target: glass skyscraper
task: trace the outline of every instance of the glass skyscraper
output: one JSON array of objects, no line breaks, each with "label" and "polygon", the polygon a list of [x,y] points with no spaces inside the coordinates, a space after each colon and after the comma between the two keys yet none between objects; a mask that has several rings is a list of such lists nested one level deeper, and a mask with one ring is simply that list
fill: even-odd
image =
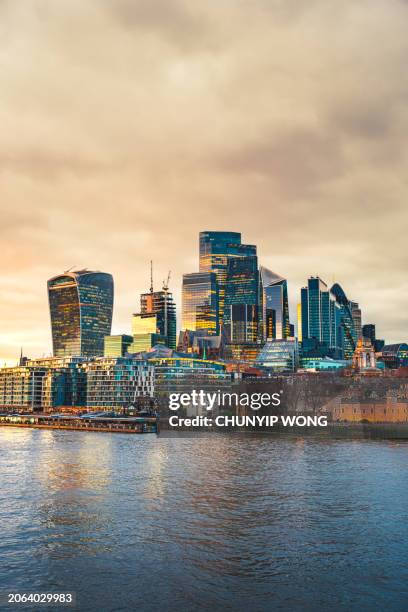
[{"label": "glass skyscraper", "polygon": [[338,331],[340,320],[340,308],[334,295],[330,292],[326,283],[318,277],[312,277],[308,279],[308,286],[301,289],[301,329],[302,345],[305,349],[308,340],[313,340],[328,354],[332,354],[339,349],[339,344]]},{"label": "glass skyscraper", "polygon": [[241,244],[241,234],[237,232],[209,231],[200,232],[199,241],[200,254],[199,255],[199,272],[211,272],[215,273],[218,287],[218,314],[220,323],[223,323],[225,291],[227,276],[228,262],[231,257],[245,257],[251,255],[256,255],[256,246],[252,245],[245,245]]},{"label": "glass skyscraper", "polygon": [[[343,354],[345,359],[352,359],[355,348],[358,340],[361,335],[361,312],[358,308],[358,304],[349,301],[342,287],[337,282],[331,287],[331,292],[335,297],[337,303],[340,310],[338,335]],[[359,311],[359,317],[358,315],[357,310]]]},{"label": "glass skyscraper", "polygon": [[362,313],[358,303],[354,302],[350,302],[351,311],[357,340],[362,337]]},{"label": "glass skyscraper", "polygon": [[234,343],[249,342],[256,342],[259,338],[259,326],[260,314],[259,310],[260,296],[258,262],[256,254],[243,257],[228,257],[227,274],[225,288],[225,298],[223,320],[223,331],[226,341]]},{"label": "glass skyscraper", "polygon": [[110,335],[112,319],[114,289],[112,275],[105,273],[86,270],[67,272],[49,279],[47,284],[50,310],[54,357],[77,356],[104,356],[104,337]]},{"label": "glass skyscraper", "polygon": [[301,289],[301,329],[302,345],[305,354],[309,339],[318,342],[322,354],[339,357],[349,360],[352,358],[360,333],[361,323],[361,312],[355,302],[350,302],[346,296],[341,286],[337,283],[332,286],[330,290],[324,282],[318,277],[311,277],[308,281],[308,286]]},{"label": "glass skyscraper", "polygon": [[216,277],[215,273],[209,272],[197,272],[199,273],[183,274],[182,297],[182,330],[201,331],[206,331],[208,335],[216,335],[219,331],[218,308],[218,290]]},{"label": "glass skyscraper", "polygon": [[288,298],[287,281],[283,278],[264,267],[261,266],[260,271],[262,306],[262,327],[263,325],[262,335],[264,340],[277,339],[285,339],[289,337],[291,332],[290,327]]}]

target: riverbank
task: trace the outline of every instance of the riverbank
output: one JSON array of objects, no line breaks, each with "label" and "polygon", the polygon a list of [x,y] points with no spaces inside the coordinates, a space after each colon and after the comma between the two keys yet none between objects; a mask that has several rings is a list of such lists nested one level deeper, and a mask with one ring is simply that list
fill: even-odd
[{"label": "riverbank", "polygon": [[158,432],[158,417],[124,417],[98,416],[83,415],[33,414],[22,415],[10,414],[0,415],[0,426],[42,429],[50,429],[84,431],[88,431],[106,433],[122,433],[133,434],[154,433]]}]

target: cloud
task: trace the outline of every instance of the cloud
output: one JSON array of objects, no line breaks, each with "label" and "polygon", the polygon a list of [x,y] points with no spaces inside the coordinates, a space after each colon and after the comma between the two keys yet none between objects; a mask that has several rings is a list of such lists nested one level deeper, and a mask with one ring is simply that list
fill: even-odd
[{"label": "cloud", "polygon": [[0,234],[1,240],[0,359],[16,357],[23,336],[32,356],[51,350],[45,280],[74,264],[113,272],[116,285],[114,330],[129,332],[131,313],[138,309],[138,294],[149,286],[149,260],[154,259],[157,285],[172,269],[172,286],[180,305],[181,274],[198,268],[198,232],[203,229],[230,229],[242,231],[244,241],[258,244],[260,261],[288,277],[293,305],[308,275],[318,273],[330,283],[333,274],[352,298],[362,304],[364,321],[376,322],[380,334],[390,341],[407,340],[406,273],[408,83],[405,77],[408,42],[406,35],[407,3],[400,0],[346,0],[336,4],[321,0],[220,0],[216,3],[193,4],[184,0],[85,0],[34,0],[30,3],[0,2],[1,119],[0,166]]}]

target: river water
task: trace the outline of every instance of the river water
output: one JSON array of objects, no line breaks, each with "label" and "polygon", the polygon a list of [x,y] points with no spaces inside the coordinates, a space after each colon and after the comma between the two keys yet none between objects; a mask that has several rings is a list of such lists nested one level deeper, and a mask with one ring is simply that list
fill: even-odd
[{"label": "river water", "polygon": [[146,435],[140,436],[0,428],[0,592],[76,592],[76,608],[83,611],[158,610],[162,611],[227,610],[247,611],[280,610],[408,610],[408,443],[361,441],[342,441],[263,436],[215,435],[207,437],[174,439]]}]

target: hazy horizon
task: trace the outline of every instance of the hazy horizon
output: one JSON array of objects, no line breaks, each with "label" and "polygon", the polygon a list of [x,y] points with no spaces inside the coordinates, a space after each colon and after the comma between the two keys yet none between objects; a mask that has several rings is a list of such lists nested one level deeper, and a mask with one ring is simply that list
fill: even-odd
[{"label": "hazy horizon", "polygon": [[154,260],[156,288],[171,269],[170,287],[176,297],[180,325],[181,274],[198,271],[198,232],[204,230],[241,231],[243,242],[257,244],[259,263],[288,278],[292,322],[296,322],[295,304],[299,301],[299,291],[310,275],[319,275],[330,287],[334,279],[341,284],[349,298],[360,303],[364,323],[376,323],[377,335],[388,343],[408,340],[408,291],[406,242],[408,185],[407,180],[408,81],[406,77],[408,1],[402,0],[345,0],[339,4],[320,0],[219,0],[216,5],[160,0],[31,0],[21,3],[4,0],[0,4],[0,70],[2,137],[0,143],[0,232],[2,251],[0,266],[0,363],[16,363],[22,346],[26,355],[34,357],[52,352],[46,280],[74,266],[111,272],[115,282],[114,333],[129,333],[131,314],[139,309],[139,295],[150,287],[150,259]]}]

